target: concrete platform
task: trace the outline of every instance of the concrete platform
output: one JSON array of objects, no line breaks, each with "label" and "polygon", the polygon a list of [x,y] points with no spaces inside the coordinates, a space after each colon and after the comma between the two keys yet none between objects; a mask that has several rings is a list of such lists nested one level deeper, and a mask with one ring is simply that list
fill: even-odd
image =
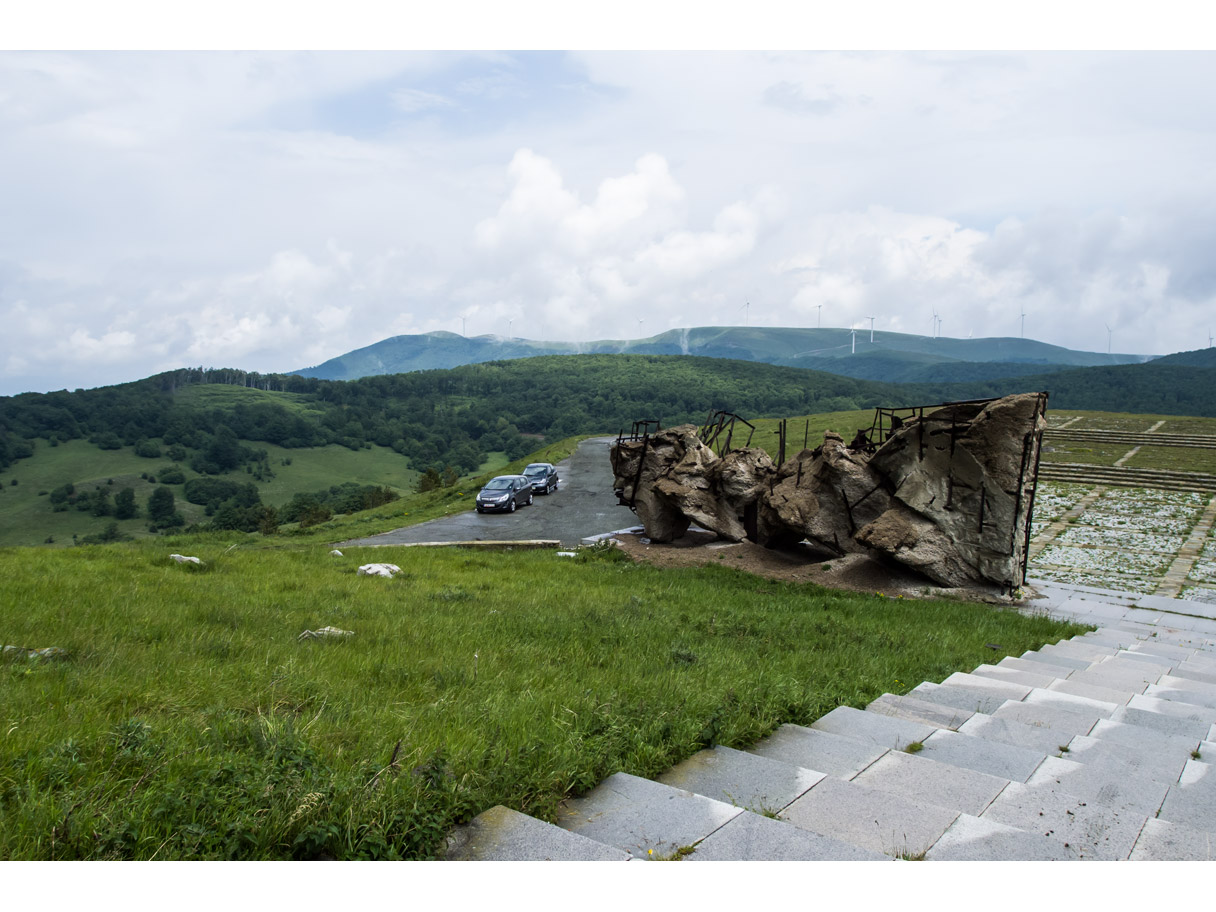
[{"label": "concrete platform", "polygon": [[993,820],[964,814],[959,816],[943,835],[926,853],[926,861],[1041,861],[1074,860],[1079,857],[1078,852],[1049,837],[1002,824]]},{"label": "concrete platform", "polygon": [[927,802],[936,806],[979,816],[1010,781],[1005,779],[924,757],[922,753],[914,754],[891,751],[853,779],[855,784],[875,789],[918,802]]},{"label": "concrete platform", "polygon": [[901,750],[912,742],[922,742],[938,729],[925,724],[866,712],[850,707],[837,707],[811,725],[812,729],[846,736],[888,748]]}]

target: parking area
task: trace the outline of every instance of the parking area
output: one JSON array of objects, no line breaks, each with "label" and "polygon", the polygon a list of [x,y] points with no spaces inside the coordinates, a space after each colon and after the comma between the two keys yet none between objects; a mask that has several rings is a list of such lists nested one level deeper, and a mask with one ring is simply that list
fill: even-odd
[{"label": "parking area", "polygon": [[349,546],[406,544],[432,542],[524,540],[539,539],[559,540],[564,547],[576,547],[583,538],[634,524],[636,520],[632,512],[618,504],[613,491],[609,447],[614,438],[604,437],[584,440],[569,458],[557,464],[561,484],[553,494],[535,496],[533,504],[510,513],[480,514],[472,510],[366,538],[340,543]]}]

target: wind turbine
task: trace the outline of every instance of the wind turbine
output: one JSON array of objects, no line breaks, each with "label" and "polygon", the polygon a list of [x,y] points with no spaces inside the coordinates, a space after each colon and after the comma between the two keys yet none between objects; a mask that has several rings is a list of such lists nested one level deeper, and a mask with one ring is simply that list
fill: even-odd
[{"label": "wind turbine", "polygon": [[938,316],[935,308],[933,311],[932,324],[932,332],[931,337],[936,339],[937,335]]},{"label": "wind turbine", "polygon": [[1110,327],[1108,324],[1104,324],[1108,332],[1108,356],[1111,352],[1111,336],[1112,332]]},{"label": "wind turbine", "polygon": [[871,323],[870,334],[870,341],[872,344],[874,340],[873,336],[874,330],[874,324],[875,316],[870,316],[869,319]]},{"label": "wind turbine", "polygon": [[852,340],[852,354],[855,354],[856,344],[856,328],[851,328]]},{"label": "wind turbine", "polygon": [[1213,345],[1213,337],[1210,331],[1209,332],[1209,347],[1210,349]]},{"label": "wind turbine", "polygon": [[818,311],[818,317],[817,328],[821,328],[822,322],[822,310],[823,304],[821,303],[817,305]]},{"label": "wind turbine", "polygon": [[513,324],[513,319],[509,319],[508,324],[508,338],[511,338],[511,332]]},{"label": "wind turbine", "polygon": [[466,327],[466,317],[462,317],[462,336],[467,336]]},{"label": "wind turbine", "polygon": [[1021,333],[1020,337],[1024,339],[1024,324],[1026,313],[1025,315],[1024,306],[1021,310]]},{"label": "wind turbine", "polygon": [[740,309],[745,309],[745,326],[749,326],[750,305],[749,301]]}]

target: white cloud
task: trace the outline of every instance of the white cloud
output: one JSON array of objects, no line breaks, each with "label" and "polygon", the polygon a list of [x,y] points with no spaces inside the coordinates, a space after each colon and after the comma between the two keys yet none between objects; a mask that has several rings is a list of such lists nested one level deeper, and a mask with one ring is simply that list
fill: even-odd
[{"label": "white cloud", "polygon": [[128,380],[189,362],[279,371],[307,366],[399,332],[445,330],[577,339],[651,334],[673,326],[743,322],[773,325],[816,325],[849,325],[875,316],[875,327],[927,333],[935,309],[947,334],[1016,335],[1024,308],[1027,333],[1057,344],[1103,350],[1109,321],[1115,348],[1162,353],[1203,344],[1216,302],[1216,174],[1209,165],[1216,126],[1216,54],[857,53],[594,53],[544,57],[506,54],[151,53],[0,53],[0,322],[0,393]]}]

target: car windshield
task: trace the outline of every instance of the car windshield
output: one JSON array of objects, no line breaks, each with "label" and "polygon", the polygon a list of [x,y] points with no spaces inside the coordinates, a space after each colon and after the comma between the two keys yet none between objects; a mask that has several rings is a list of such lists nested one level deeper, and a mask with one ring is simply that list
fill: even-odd
[{"label": "car windshield", "polygon": [[512,488],[512,482],[510,478],[505,476],[495,478],[485,485],[485,490],[506,490]]},{"label": "car windshield", "polygon": [[544,475],[547,471],[547,466],[543,465],[530,465],[523,471],[526,476]]}]

